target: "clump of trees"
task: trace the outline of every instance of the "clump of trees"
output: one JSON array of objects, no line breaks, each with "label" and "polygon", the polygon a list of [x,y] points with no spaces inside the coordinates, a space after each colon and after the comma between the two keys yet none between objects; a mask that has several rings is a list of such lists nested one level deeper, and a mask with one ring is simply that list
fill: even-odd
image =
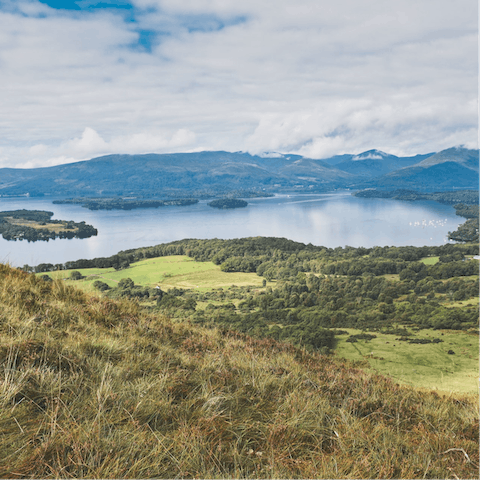
[{"label": "clump of trees", "polygon": [[112,288],[104,282],[100,281],[95,281],[93,285],[98,290],[104,292],[109,298],[122,298],[151,299],[155,300],[162,297],[164,293],[161,289],[135,285],[133,280],[130,278],[124,278],[119,281],[117,286]]}]

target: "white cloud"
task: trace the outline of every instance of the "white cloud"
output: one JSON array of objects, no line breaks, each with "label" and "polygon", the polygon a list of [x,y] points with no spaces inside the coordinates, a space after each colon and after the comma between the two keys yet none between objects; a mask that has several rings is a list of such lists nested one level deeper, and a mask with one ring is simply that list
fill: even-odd
[{"label": "white cloud", "polygon": [[10,167],[33,168],[43,166],[52,166],[96,157],[116,153],[133,154],[179,152],[198,150],[194,147],[196,138],[195,134],[189,130],[183,129],[171,132],[160,132],[140,133],[114,137],[107,141],[102,138],[94,129],[87,127],[80,136],[66,141],[58,145],[35,144],[30,147],[16,147],[12,149],[13,157],[27,159],[21,164],[9,161],[6,157],[2,158],[2,152],[0,148],[0,163],[3,159],[3,166]]},{"label": "white cloud", "polygon": [[[318,158],[345,152],[356,153],[373,148],[400,155],[432,151],[462,143],[477,147],[477,6],[474,0],[463,0],[461,8],[449,0],[400,0],[396,2],[293,0],[134,0],[136,22],[126,22],[120,13],[98,9],[93,12],[67,12],[52,9],[35,0],[0,3],[0,166],[72,161],[106,153],[135,153],[209,149],[293,152]],[[140,30],[153,31],[151,52],[139,45]]]}]

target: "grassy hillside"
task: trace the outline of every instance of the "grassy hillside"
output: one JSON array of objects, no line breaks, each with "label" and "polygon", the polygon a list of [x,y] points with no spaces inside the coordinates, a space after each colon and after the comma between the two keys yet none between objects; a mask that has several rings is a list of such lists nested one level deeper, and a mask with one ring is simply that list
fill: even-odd
[{"label": "grassy hillside", "polygon": [[137,303],[95,297],[58,281],[50,282],[0,264],[0,477],[178,478],[476,478],[478,474],[478,402],[470,397],[445,396],[398,386],[385,377],[363,371],[351,363],[316,354],[268,339],[259,340],[215,328],[204,328],[179,320],[175,321],[141,309]]}]

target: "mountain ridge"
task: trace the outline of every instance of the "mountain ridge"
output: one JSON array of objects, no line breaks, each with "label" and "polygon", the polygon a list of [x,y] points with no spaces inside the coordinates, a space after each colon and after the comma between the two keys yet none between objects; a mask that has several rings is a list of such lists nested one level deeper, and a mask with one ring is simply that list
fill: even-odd
[{"label": "mountain ridge", "polygon": [[478,150],[470,150],[460,147],[455,147],[433,154],[418,155],[411,157],[399,157],[376,150],[371,150],[358,154],[341,155],[325,159],[313,159],[297,155],[283,154],[252,155],[244,152],[206,151],[189,153],[149,154],[136,155],[112,154],[68,164],[30,169],[0,168],[0,196],[28,195],[33,196],[55,195],[64,196],[144,195],[151,196],[179,194],[183,192],[193,192],[206,191],[213,195],[224,194],[234,190],[257,189],[271,193],[286,191],[311,192],[320,192],[338,189],[354,189],[375,186],[383,188],[475,188],[474,180],[478,175]]}]

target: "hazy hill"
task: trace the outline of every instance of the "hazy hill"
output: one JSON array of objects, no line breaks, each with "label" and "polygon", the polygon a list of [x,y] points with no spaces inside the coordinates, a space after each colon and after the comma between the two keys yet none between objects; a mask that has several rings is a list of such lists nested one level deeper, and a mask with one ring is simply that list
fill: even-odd
[{"label": "hazy hill", "polygon": [[479,181],[478,175],[479,169],[479,154],[478,150],[471,150],[459,147],[455,147],[440,152],[412,166],[400,169],[382,176],[372,181],[370,185],[375,185],[380,187],[397,188],[415,188],[423,191],[448,189],[457,188],[474,188],[478,189]]},{"label": "hazy hill", "polygon": [[476,478],[478,471],[478,404],[473,398],[445,396],[398,386],[389,379],[362,371],[358,366],[270,340],[260,340],[222,329],[203,327],[143,310],[137,302],[111,300],[87,295],[60,281],[49,282],[0,264],[0,477],[5,478],[409,478]]},{"label": "hazy hill", "polygon": [[154,195],[170,191],[189,192],[206,189],[219,192],[237,189],[260,188],[291,188],[300,182],[307,182],[315,188],[332,188],[344,186],[353,181],[354,177],[318,160],[307,160],[297,156],[283,156],[276,158],[264,158],[243,153],[215,152],[132,155],[110,155],[86,161],[46,168],[28,169],[0,169],[0,193],[9,195],[22,194],[82,195],[143,194]]}]

